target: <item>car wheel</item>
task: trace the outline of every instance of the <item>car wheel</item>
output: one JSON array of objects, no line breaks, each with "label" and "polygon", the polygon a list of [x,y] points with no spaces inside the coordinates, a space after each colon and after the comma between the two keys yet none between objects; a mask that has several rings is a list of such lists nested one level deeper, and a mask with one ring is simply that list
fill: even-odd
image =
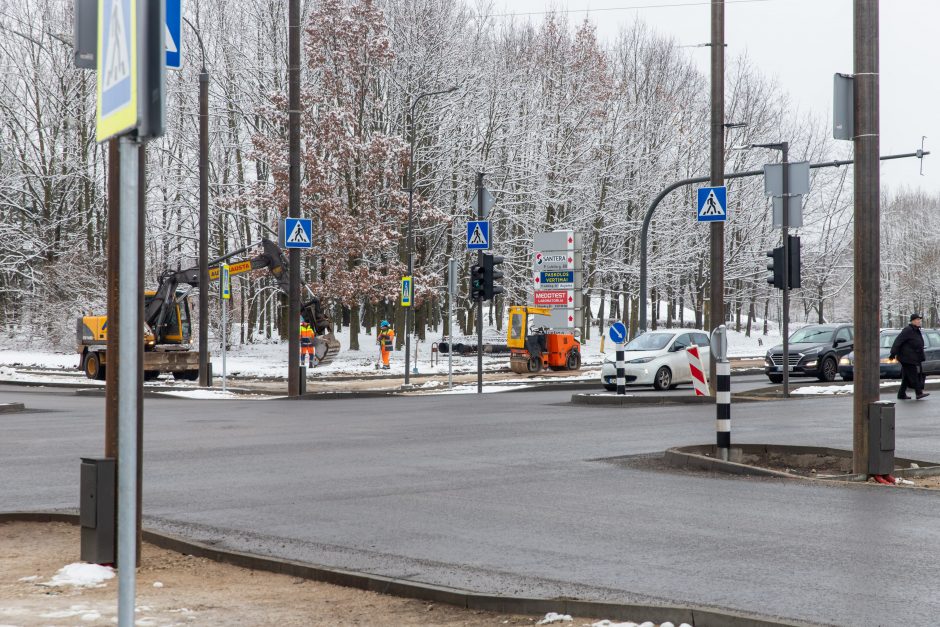
[{"label": "car wheel", "polygon": [[84,371],[88,379],[97,380],[101,380],[105,379],[105,367],[100,362],[100,358],[97,353],[91,352],[86,357],[84,367]]},{"label": "car wheel", "polygon": [[604,389],[609,392],[614,392],[618,389],[616,385],[608,384],[604,384]]},{"label": "car wheel", "polygon": [[854,376],[852,375],[842,375],[842,377],[843,381],[850,382],[854,380]]},{"label": "car wheel", "polygon": [[782,383],[783,379],[783,375],[781,374],[767,374],[768,378],[771,383],[777,384]]},{"label": "car wheel", "polygon": [[667,367],[663,365],[656,373],[654,379],[654,389],[662,391],[669,389],[672,383],[672,375],[671,370]]},{"label": "car wheel", "polygon": [[830,357],[825,358],[820,366],[820,371],[818,377],[819,380],[825,382],[831,382],[835,379],[838,369],[836,361]]}]

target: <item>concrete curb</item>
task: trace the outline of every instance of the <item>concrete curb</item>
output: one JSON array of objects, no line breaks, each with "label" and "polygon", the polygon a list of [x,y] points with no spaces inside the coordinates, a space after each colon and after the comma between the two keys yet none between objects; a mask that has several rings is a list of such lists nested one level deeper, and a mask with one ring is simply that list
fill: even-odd
[{"label": "concrete curb", "polygon": [[0,403],[0,414],[15,413],[20,412],[25,410],[25,405],[22,403],[10,402],[12,403]]},{"label": "concrete curb", "polygon": [[[741,476],[754,476],[830,482],[835,481],[866,482],[868,477],[860,474],[809,476],[791,474],[784,472],[733,461],[726,461],[716,458],[716,447],[713,443],[706,445],[694,445],[670,448],[664,454],[664,462],[673,467],[688,470],[697,470],[723,473]],[[731,446],[732,456],[755,452],[770,453],[776,452],[794,455],[815,455],[833,457],[852,458],[852,450],[810,446],[763,444],[736,444]],[[896,457],[894,463],[905,466],[915,463],[920,468],[899,468],[892,473],[897,477],[920,477],[940,475],[940,465],[934,462]],[[908,489],[929,490],[913,486],[904,486]]]},{"label": "concrete curb", "polygon": [[[711,396],[649,395],[630,395],[619,396],[614,393],[604,393],[590,394],[581,393],[572,395],[571,403],[599,406],[609,406],[622,407],[636,405],[711,405],[715,404],[715,398]],[[748,396],[732,395],[733,402],[758,402],[763,399]]]},{"label": "concrete curb", "polygon": [[[698,627],[806,627],[821,624],[771,619],[743,612],[694,607],[607,603],[569,599],[545,599],[481,594],[470,591],[369,574],[317,566],[294,561],[223,550],[175,536],[143,529],[142,539],[164,549],[249,569],[285,575],[394,596],[447,604],[467,609],[511,614],[538,615],[554,612],[590,618],[604,618],[621,621],[642,619],[660,623],[668,621],[678,624],[685,623]],[[78,525],[79,515],[60,512],[0,512],[0,524],[8,522],[61,522]]]}]

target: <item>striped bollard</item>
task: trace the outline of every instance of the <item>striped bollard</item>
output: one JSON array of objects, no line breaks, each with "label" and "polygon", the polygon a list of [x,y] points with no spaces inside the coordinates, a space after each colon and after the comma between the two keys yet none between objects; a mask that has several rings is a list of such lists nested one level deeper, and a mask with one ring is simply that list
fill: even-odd
[{"label": "striped bollard", "polygon": [[696,396],[709,396],[708,387],[698,346],[692,345],[686,349],[687,358],[689,362],[691,378],[694,391]]},{"label": "striped bollard", "polygon": [[716,363],[717,375],[716,380],[716,402],[717,418],[716,425],[717,447],[721,460],[728,461],[731,442],[731,397],[730,393],[731,379],[730,362],[723,360]]},{"label": "striped bollard", "polygon": [[617,389],[616,393],[619,395],[625,395],[625,371],[624,360],[625,356],[624,349],[624,344],[618,342],[616,353],[616,381]]}]

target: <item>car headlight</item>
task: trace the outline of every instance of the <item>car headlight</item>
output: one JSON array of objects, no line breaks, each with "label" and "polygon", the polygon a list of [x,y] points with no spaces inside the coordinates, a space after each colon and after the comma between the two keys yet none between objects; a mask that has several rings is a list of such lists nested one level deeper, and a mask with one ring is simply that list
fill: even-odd
[{"label": "car headlight", "polygon": [[639,358],[627,361],[626,363],[633,364],[637,364],[648,363],[654,359],[654,357],[642,357],[644,358]]},{"label": "car headlight", "polygon": [[839,364],[843,366],[847,366],[853,364],[852,360],[848,357],[845,356],[840,359]]},{"label": "car headlight", "polygon": [[898,363],[896,359],[889,358],[885,357],[887,358],[881,358],[880,361],[881,364],[893,364]]},{"label": "car headlight", "polygon": [[804,365],[809,368],[815,367],[817,364],[817,362],[814,358],[814,360],[806,362]]},{"label": "car headlight", "polygon": [[801,352],[805,356],[814,355],[820,352],[820,348],[818,347],[815,348],[809,349]]}]

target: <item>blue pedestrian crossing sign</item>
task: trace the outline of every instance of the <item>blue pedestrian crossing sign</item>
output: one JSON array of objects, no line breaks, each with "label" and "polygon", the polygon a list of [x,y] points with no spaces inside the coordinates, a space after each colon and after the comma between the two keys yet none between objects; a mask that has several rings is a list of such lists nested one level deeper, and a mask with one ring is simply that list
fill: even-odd
[{"label": "blue pedestrian crossing sign", "polygon": [[721,186],[719,187],[706,187],[698,189],[698,206],[697,213],[698,221],[702,222],[717,221],[727,221],[727,208],[726,187]]},{"label": "blue pedestrian crossing sign", "polygon": [[303,218],[284,218],[281,223],[280,238],[282,247],[289,249],[312,249],[312,220]]},{"label": "blue pedestrian crossing sign", "polygon": [[468,250],[488,250],[490,247],[490,223],[487,221],[469,221],[467,224],[467,246]]},{"label": "blue pedestrian crossing sign", "polygon": [[608,333],[609,336],[612,341],[617,344],[621,344],[625,342],[627,331],[623,322],[617,321],[610,326]]},{"label": "blue pedestrian crossing sign", "polygon": [[98,0],[97,48],[97,95],[96,138],[98,143],[136,128],[139,122],[137,62],[137,38],[138,4],[136,0]]},{"label": "blue pedestrian crossing sign", "polygon": [[165,8],[166,14],[165,36],[166,58],[166,67],[169,69],[180,69],[182,60],[181,49],[182,19],[181,0],[166,0]]}]

